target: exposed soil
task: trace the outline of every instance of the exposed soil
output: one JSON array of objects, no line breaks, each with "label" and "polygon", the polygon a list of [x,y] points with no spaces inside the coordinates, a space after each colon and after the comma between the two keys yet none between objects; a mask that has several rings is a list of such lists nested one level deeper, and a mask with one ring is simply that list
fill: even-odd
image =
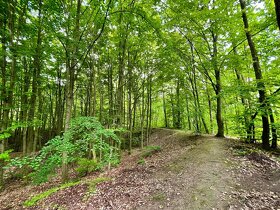
[{"label": "exposed soil", "polygon": [[20,182],[12,182],[4,192],[0,193],[0,209],[68,209],[72,210],[79,209],[146,209],[216,209],[280,209],[280,165],[276,159],[263,152],[254,151],[242,156],[236,156],[238,149],[249,147],[237,140],[218,138],[211,136],[195,136],[185,132],[165,129],[155,129],[151,137],[151,145],[160,145],[163,150],[147,158],[139,165],[141,151],[136,149],[131,156],[125,155],[120,166],[109,171],[83,178],[89,180],[98,176],[111,178],[112,180],[98,184],[95,194],[88,194],[88,185],[82,184],[62,190],[39,202],[37,206],[30,208],[23,207],[22,203],[31,196],[58,184],[57,182],[48,183],[42,186],[25,186]]}]

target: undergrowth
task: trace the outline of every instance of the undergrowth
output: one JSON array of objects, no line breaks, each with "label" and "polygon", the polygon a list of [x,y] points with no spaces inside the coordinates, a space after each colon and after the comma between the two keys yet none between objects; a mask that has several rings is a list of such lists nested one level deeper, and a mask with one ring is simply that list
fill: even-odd
[{"label": "undergrowth", "polygon": [[159,146],[148,146],[146,147],[145,147],[143,152],[141,156],[142,158],[146,158],[149,157],[158,152],[161,151],[161,147]]},{"label": "undergrowth", "polygon": [[110,180],[109,178],[104,177],[100,177],[93,180],[85,181],[70,182],[65,184],[63,184],[57,187],[52,188],[48,190],[36,195],[25,201],[23,205],[26,207],[30,207],[34,206],[40,201],[61,190],[71,187],[81,184],[87,184],[88,186],[88,191],[86,195],[88,197],[96,192],[96,185],[103,182]]},{"label": "undergrowth", "polygon": [[70,187],[75,186],[81,183],[80,181],[76,182],[70,182],[62,185],[58,187],[55,187],[41,193],[34,196],[30,199],[24,202],[23,206],[30,207],[35,205],[41,200],[42,200],[59,191]]}]

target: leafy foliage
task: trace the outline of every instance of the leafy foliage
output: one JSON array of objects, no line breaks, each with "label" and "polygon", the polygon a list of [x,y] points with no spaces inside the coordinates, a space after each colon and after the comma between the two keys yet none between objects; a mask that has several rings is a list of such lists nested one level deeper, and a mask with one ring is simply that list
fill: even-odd
[{"label": "leafy foliage", "polygon": [[[116,144],[120,142],[119,138],[115,135],[113,130],[105,129],[95,118],[89,117],[82,117],[73,120],[70,129],[64,133],[62,137],[58,136],[52,139],[42,148],[37,156],[33,157],[13,158],[6,168],[18,167],[17,168],[29,167],[34,171],[29,175],[35,184],[40,184],[49,180],[50,176],[54,174],[57,168],[59,168],[62,164],[62,156],[65,151],[67,154],[67,163],[78,163],[78,167],[77,171],[82,174],[85,174],[101,168],[110,163],[110,164],[115,165],[119,163],[119,156],[116,148],[110,145],[107,141],[109,138],[113,139]],[[94,144],[93,149],[99,152],[99,160],[89,160],[85,158],[79,158],[87,155],[90,151],[89,148],[90,144]]]},{"label": "leafy foliage", "polygon": [[0,156],[0,161],[7,162],[10,160],[10,153],[14,150],[8,150],[4,151],[4,153],[1,153]]},{"label": "leafy foliage", "polygon": [[101,168],[100,167],[97,162],[97,160],[90,160],[86,158],[82,158],[77,161],[77,166],[76,171],[80,174],[78,175],[83,176],[87,175],[87,174],[97,170]]}]

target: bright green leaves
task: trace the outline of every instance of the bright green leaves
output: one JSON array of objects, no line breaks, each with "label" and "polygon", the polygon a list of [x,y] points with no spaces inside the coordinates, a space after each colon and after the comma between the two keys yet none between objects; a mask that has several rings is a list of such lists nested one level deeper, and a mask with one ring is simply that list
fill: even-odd
[{"label": "bright green leaves", "polygon": [[[8,166],[5,168],[11,168],[15,167],[19,169],[24,168],[28,168],[33,172],[27,176],[32,178],[33,183],[38,184],[48,181],[49,179],[62,164],[62,157],[64,152],[67,152],[67,163],[74,163],[82,157],[88,156],[89,153],[91,153],[90,148],[94,150],[95,154],[99,154],[96,161],[100,169],[108,164],[116,165],[119,162],[118,149],[109,144],[108,141],[113,141],[116,145],[121,142],[113,130],[105,129],[95,118],[89,117],[82,117],[73,119],[70,129],[64,133],[63,137],[58,136],[48,141],[46,145],[41,149],[39,155],[12,159]],[[6,157],[9,152],[8,151],[2,155]]]},{"label": "bright green leaves", "polygon": [[14,150],[7,150],[5,151],[3,152],[5,153],[1,153],[0,156],[0,163],[1,161],[8,162],[10,159],[10,153]]}]

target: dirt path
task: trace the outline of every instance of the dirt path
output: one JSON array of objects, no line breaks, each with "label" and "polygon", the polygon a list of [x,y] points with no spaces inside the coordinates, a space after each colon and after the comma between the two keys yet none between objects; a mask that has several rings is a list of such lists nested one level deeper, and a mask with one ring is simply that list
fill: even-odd
[{"label": "dirt path", "polygon": [[[153,192],[152,200],[145,205],[139,208],[140,209],[211,209],[226,209],[230,208],[230,202],[229,198],[225,198],[226,193],[230,192],[235,185],[232,173],[232,165],[228,159],[229,155],[227,141],[211,137],[198,137],[194,145],[188,147],[186,151],[182,153],[155,174],[155,178],[159,184],[157,192]],[[186,135],[186,139],[190,138]]]},{"label": "dirt path", "polygon": [[[194,136],[186,132],[163,129],[155,129],[151,137],[151,144],[160,146],[163,150],[142,161],[140,165],[141,151],[137,150],[130,156],[125,156],[120,166],[97,176],[110,177],[110,181],[105,182],[97,185],[94,194],[88,194],[88,187],[82,184],[60,191],[41,201],[37,205],[28,209],[92,210],[108,210],[112,209],[116,210],[135,209],[143,210],[164,209],[189,210],[218,209],[276,209],[280,209],[280,169],[279,162],[270,157],[266,154],[251,152],[244,156],[235,156],[239,151],[252,150],[248,146],[231,139],[221,139],[210,136]],[[0,194],[0,209],[26,209],[21,204],[32,195],[42,191],[41,187],[21,186],[16,185],[16,187],[11,186],[6,192]],[[83,178],[87,180],[95,179],[97,174]],[[48,189],[47,184],[43,189]]]}]

